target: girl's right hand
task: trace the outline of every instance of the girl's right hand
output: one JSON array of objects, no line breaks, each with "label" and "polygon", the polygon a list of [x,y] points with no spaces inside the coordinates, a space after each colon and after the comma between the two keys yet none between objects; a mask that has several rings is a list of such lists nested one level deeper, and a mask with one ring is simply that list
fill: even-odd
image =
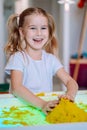
[{"label": "girl's right hand", "polygon": [[52,109],[60,102],[57,100],[54,100],[50,101],[46,101],[43,106],[42,109],[42,110],[47,116],[48,112],[52,111]]}]

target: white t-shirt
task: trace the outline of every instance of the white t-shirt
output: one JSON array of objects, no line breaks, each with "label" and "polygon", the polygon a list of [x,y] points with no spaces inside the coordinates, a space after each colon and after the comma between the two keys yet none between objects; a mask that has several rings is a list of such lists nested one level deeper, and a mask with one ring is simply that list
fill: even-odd
[{"label": "white t-shirt", "polygon": [[34,60],[27,54],[23,52],[18,52],[11,56],[5,68],[5,72],[8,74],[10,74],[10,71],[13,70],[18,70],[22,72],[23,74],[23,85],[31,91],[35,93],[38,92],[51,92],[53,89],[53,77],[59,69],[63,67],[59,60],[53,55],[48,53],[44,51],[42,53],[42,59],[40,60]]}]

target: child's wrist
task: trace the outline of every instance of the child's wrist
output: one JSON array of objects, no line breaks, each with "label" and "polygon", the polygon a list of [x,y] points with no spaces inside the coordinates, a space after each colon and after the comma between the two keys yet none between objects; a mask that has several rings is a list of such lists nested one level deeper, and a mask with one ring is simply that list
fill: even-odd
[{"label": "child's wrist", "polygon": [[44,109],[45,105],[46,107],[47,102],[46,101],[42,101],[41,106],[41,107],[39,108]]},{"label": "child's wrist", "polygon": [[68,93],[64,94],[71,99],[74,100],[75,99],[75,95],[73,95]]}]

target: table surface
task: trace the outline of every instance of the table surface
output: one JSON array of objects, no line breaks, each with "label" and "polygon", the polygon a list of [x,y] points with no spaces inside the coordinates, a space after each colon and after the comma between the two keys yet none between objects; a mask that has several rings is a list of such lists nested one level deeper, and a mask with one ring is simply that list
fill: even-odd
[{"label": "table surface", "polygon": [[[75,130],[73,129],[78,130],[87,130],[87,123],[85,122],[81,122],[83,123],[69,123],[55,124],[57,125],[53,124],[35,126],[21,127],[13,127],[1,128],[1,130],[3,129],[10,130],[45,130],[43,129],[47,130],[49,129],[51,130],[55,129],[53,130],[59,130],[57,129],[62,130]],[[13,95],[8,93],[3,93],[5,94],[0,94],[0,109],[2,106],[2,108],[9,105],[9,106],[13,106],[14,104],[13,98],[15,101],[15,105],[19,106],[24,105],[20,103]],[[82,91],[78,91],[75,102],[85,102],[83,103],[87,104],[87,90],[82,90],[84,91],[80,90]],[[48,100],[49,96],[50,98],[51,99],[56,99],[56,96],[55,94],[61,94],[65,92],[61,91],[60,92],[46,93],[45,92],[45,96],[40,97],[47,100]],[[7,100],[10,99],[9,101],[10,101],[8,104]],[[52,94],[55,95],[55,96],[52,96]]]}]

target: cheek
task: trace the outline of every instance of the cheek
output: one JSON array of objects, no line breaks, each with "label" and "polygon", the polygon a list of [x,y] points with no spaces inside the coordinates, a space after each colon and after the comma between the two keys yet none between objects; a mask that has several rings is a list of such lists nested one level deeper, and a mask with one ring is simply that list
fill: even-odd
[{"label": "cheek", "polygon": [[33,35],[31,34],[33,33],[28,32],[30,33],[26,33],[25,36],[27,39],[31,39]]},{"label": "cheek", "polygon": [[50,38],[49,37],[49,32],[45,32],[46,37]]}]

